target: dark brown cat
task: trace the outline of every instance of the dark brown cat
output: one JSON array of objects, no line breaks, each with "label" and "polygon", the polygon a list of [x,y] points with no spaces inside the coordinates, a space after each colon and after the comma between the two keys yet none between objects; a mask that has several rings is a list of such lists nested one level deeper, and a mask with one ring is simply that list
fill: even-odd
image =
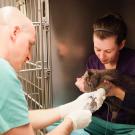
[{"label": "dark brown cat", "polygon": [[110,87],[112,86],[109,86],[109,83],[105,83],[105,81],[108,81],[121,88],[125,91],[128,89],[133,90],[135,90],[135,80],[134,78],[130,76],[130,77],[126,75],[120,74],[117,70],[111,69],[104,70],[90,69],[91,70],[87,70],[83,77],[84,77],[85,81],[84,83],[84,87],[85,91],[94,91],[100,87],[102,87],[106,89],[108,93]]},{"label": "dark brown cat", "polygon": [[[86,71],[86,72],[83,77],[84,77],[84,90],[88,92],[97,90],[99,88],[104,88],[106,91],[107,94],[111,88],[112,84],[119,87],[126,92],[128,90],[130,90],[130,93],[134,93],[135,89],[135,79],[126,75],[121,74],[117,71],[112,69],[106,70],[100,70],[93,69]],[[117,117],[118,113],[120,109],[123,109],[129,112],[129,110],[131,114],[135,114],[135,110],[128,109],[124,108],[121,107],[121,102],[122,102],[119,98],[113,97],[107,97],[106,101],[105,99],[106,104],[108,104],[111,112],[112,112],[112,121],[116,121],[115,120]],[[104,82],[106,81],[110,82],[113,84],[108,83]]]}]

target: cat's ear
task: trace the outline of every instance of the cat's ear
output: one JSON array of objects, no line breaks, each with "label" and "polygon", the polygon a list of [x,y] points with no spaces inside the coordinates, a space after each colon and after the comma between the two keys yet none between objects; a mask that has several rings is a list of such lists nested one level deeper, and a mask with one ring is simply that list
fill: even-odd
[{"label": "cat's ear", "polygon": [[83,76],[85,78],[89,76],[88,71],[89,70],[86,70]]},{"label": "cat's ear", "polygon": [[89,76],[93,75],[93,69],[88,69],[87,71]]}]

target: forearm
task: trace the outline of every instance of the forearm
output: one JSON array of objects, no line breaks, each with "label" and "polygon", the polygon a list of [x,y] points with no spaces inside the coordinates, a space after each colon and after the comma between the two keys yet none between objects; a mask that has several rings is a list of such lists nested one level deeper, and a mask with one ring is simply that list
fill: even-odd
[{"label": "forearm", "polygon": [[64,120],[60,125],[50,132],[45,135],[68,135],[72,132],[73,128],[73,123],[71,119],[69,118],[65,118]]},{"label": "forearm", "polygon": [[121,88],[116,86],[110,82],[108,81],[102,83],[97,87],[100,87],[106,90],[106,96],[114,96],[118,98],[123,101],[125,96],[125,90],[121,89]]},{"label": "forearm", "polygon": [[33,130],[31,124],[28,124],[14,128],[11,129],[7,132],[2,135],[35,135]]},{"label": "forearm", "polygon": [[125,96],[125,94],[124,90],[120,89],[122,88],[117,87],[116,90],[115,96],[123,101]]},{"label": "forearm", "polygon": [[58,111],[57,112],[57,108],[52,108],[54,109],[47,109],[37,110],[33,110],[29,111],[29,116],[31,124],[34,129],[41,129],[48,126],[49,125],[50,125],[55,122],[61,119],[61,117]]},{"label": "forearm", "polygon": [[[43,110],[35,110],[29,111],[29,116],[31,124],[34,130],[35,129],[41,129],[48,126],[57,121],[62,120],[60,119],[67,117],[65,116],[70,116],[70,118],[72,117],[74,128],[82,128],[88,125],[91,120],[91,112],[89,111],[89,107],[87,107],[89,102],[89,98],[91,95],[91,93],[85,93],[81,95],[75,100],[66,104],[59,106],[55,108]],[[83,120],[83,124],[81,123]],[[82,121],[79,120],[81,119]]]}]

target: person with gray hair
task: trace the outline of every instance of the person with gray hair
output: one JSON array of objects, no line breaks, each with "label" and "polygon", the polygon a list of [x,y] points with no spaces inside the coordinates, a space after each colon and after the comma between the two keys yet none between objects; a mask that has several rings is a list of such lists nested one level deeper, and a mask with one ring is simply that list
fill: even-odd
[{"label": "person with gray hair", "polygon": [[[52,131],[46,134],[49,135],[69,135],[73,130],[86,127],[91,121],[91,112],[88,107],[89,103],[89,98],[91,95],[91,93],[86,93],[81,95],[75,100],[69,103],[59,106],[55,108],[38,110],[33,110],[29,111],[22,87],[21,83],[18,78],[16,73],[20,70],[25,62],[31,59],[31,55],[32,47],[35,42],[35,30],[33,25],[31,21],[18,10],[17,8],[8,6],[6,7],[0,8],[0,36],[1,34],[0,43],[0,100],[0,134],[9,135],[34,135],[34,130],[41,129],[61,119],[65,120],[56,128]],[[103,100],[104,91],[101,96],[96,96],[100,101],[96,109],[102,106]]]}]

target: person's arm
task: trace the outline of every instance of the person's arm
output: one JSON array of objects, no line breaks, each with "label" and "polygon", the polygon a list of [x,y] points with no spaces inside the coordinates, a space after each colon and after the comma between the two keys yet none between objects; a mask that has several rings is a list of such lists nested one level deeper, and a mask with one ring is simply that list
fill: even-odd
[{"label": "person's arm", "polygon": [[108,93],[110,94],[106,96],[114,96],[118,98],[122,101],[124,100],[125,96],[125,91],[123,90],[119,87],[115,87],[114,90],[109,90],[112,92]]},{"label": "person's arm", "polygon": [[[81,125],[81,127],[76,126],[78,127],[76,128],[81,128],[83,126],[87,125],[87,122],[91,122],[89,121],[91,118],[90,114],[91,108],[90,104],[91,100],[91,96],[92,97],[95,99],[96,105],[94,109],[94,111],[95,111],[100,108],[105,98],[105,90],[101,89],[98,90],[94,92],[86,93],[85,93],[81,95],[75,100],[66,104],[60,106],[55,108],[49,109],[35,110],[29,111],[29,115],[30,121],[32,125],[33,128],[37,130],[37,129],[41,129],[48,126],[49,125],[59,120],[68,116],[72,117],[73,121],[76,125]],[[83,125],[82,123],[83,121]]]},{"label": "person's arm", "polygon": [[[88,112],[79,112],[82,110],[89,110],[89,107],[87,107],[89,103],[90,99],[91,93],[85,93],[81,95],[77,98],[77,99],[73,101],[68,103],[55,108],[47,109],[37,110],[33,110],[29,111],[29,115],[30,121],[32,125],[33,128],[36,129],[41,129],[48,126],[49,125],[61,119],[65,118],[65,116],[66,116],[73,112],[76,112],[74,116],[72,117],[77,120],[77,117],[79,120],[81,116],[82,119],[85,119],[85,115],[84,114],[86,113],[87,115],[86,116],[89,114],[87,114]],[[80,121],[77,121],[77,123],[80,123]]]},{"label": "person's arm", "polygon": [[118,98],[122,101],[124,100],[125,95],[125,91],[121,88],[108,81],[104,80],[105,81],[101,83],[98,87],[99,88],[104,88],[106,91],[106,96],[109,97],[110,96],[114,96]]},{"label": "person's arm", "polygon": [[60,125],[50,132],[45,135],[68,135],[72,132],[73,128],[73,123],[71,119],[69,118],[65,118],[64,120]]},{"label": "person's arm", "polygon": [[[72,132],[73,128],[73,123],[71,119],[69,118],[65,118],[67,119],[63,119],[65,120],[57,127],[52,131],[51,132],[46,134],[47,135],[68,135]],[[10,130],[6,133],[3,135],[35,135],[31,125],[30,124],[26,124],[28,125],[21,126]]]},{"label": "person's arm", "polygon": [[61,119],[60,113],[59,113],[57,108],[52,108],[54,109],[47,109],[37,110],[33,110],[29,111],[29,115],[30,121],[32,125],[33,128],[36,129],[41,129],[48,126],[57,121]]},{"label": "person's arm", "polygon": [[[133,110],[134,113],[135,107],[135,103],[134,105],[135,101],[135,97],[134,99],[135,95],[135,86],[134,88],[135,84],[135,74],[129,77],[131,77],[131,80],[128,81],[130,81],[129,85],[128,83],[124,85],[128,86],[126,87],[124,93],[125,91],[124,101],[123,99],[122,105],[123,107],[129,109]],[[133,86],[130,86],[130,82],[131,84]],[[134,70],[133,73],[135,72]]]},{"label": "person's arm", "polygon": [[[81,111],[72,112],[64,118],[64,121],[57,127],[52,131],[46,134],[49,135],[69,135],[72,131],[73,130],[86,127],[91,121],[91,117],[92,115],[90,111],[88,110],[79,110]],[[45,111],[47,110],[42,110],[41,113],[38,111],[34,111],[34,115],[33,113],[30,117],[31,119],[31,124],[27,124],[23,126],[18,127],[11,129],[3,135],[34,135],[34,134],[33,128],[39,129],[44,125],[41,125],[47,122],[48,120],[49,119],[45,116],[41,119],[43,119],[42,121],[40,118],[43,116],[39,117],[40,114],[44,114],[43,113],[44,111],[46,115],[49,112],[51,112],[52,115],[52,112],[55,113],[53,110],[55,109],[51,109],[47,112]],[[33,120],[33,115],[36,119]],[[38,122],[37,119],[37,118],[39,118],[41,120],[38,120]],[[55,114],[53,118],[55,119],[55,115],[56,116]],[[46,120],[46,122],[42,122],[45,120]],[[38,116],[38,117],[36,117],[37,114]],[[41,121],[42,124],[40,124]],[[45,119],[43,118],[46,117]],[[32,119],[33,121],[32,123]],[[37,124],[36,122],[37,121]]]},{"label": "person's arm", "polygon": [[127,88],[126,91],[119,87],[114,85],[110,82],[106,81],[106,83],[110,83],[108,84],[112,86],[109,87],[111,87],[109,91],[106,96],[114,96],[118,98],[122,101],[122,105],[121,103],[122,107],[132,110],[134,110],[135,108],[135,103],[134,105],[135,101],[135,97],[134,99],[135,95],[135,93],[133,89]]},{"label": "person's arm", "polygon": [[34,132],[31,125],[30,124],[26,124],[26,125],[14,128],[3,134],[6,135],[34,135]]},{"label": "person's arm", "polygon": [[30,121],[32,125],[33,128],[36,129],[41,129],[61,119],[68,115],[70,113],[75,111],[86,110],[88,109],[87,106],[89,102],[90,99],[89,98],[91,95],[91,93],[86,93],[82,94],[75,100],[66,104],[60,106],[55,108],[47,109],[37,110],[33,110],[29,111],[29,115]]},{"label": "person's arm", "polygon": [[135,107],[135,103],[134,105],[135,101],[135,97],[134,99],[135,95],[135,91],[134,93],[133,90],[130,89],[126,90],[126,92],[122,89],[118,87],[116,87],[113,92],[113,96],[115,96],[120,99],[122,100],[122,105],[121,103],[122,107],[123,107],[128,109],[134,112]]},{"label": "person's arm", "polygon": [[[74,130],[86,127],[91,121],[91,117],[92,115],[90,111],[88,110],[77,110],[79,111],[75,111],[70,113],[64,117],[64,121],[52,131],[47,134],[48,135],[68,135],[70,134],[72,130]],[[57,113],[57,109],[59,108],[54,108],[56,109],[42,110],[40,113],[40,110],[34,111],[34,114],[32,110],[30,113],[30,115],[31,123],[34,129],[40,129],[44,127],[46,125],[47,127],[47,123],[50,124],[51,124],[56,121],[54,120],[59,120],[60,116],[61,115]],[[51,116],[48,115],[51,114],[52,114],[52,119]],[[58,119],[54,118],[57,117]],[[47,118],[44,118],[45,117]]]}]

